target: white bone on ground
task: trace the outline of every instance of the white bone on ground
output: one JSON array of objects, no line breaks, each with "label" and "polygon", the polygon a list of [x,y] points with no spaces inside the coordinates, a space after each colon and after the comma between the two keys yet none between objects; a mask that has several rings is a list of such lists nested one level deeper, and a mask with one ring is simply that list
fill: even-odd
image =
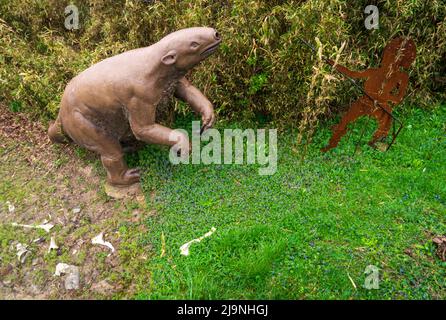
[{"label": "white bone on ground", "polygon": [[15,206],[9,201],[7,201],[6,204],[8,205],[8,209],[9,213],[14,213],[15,209]]},{"label": "white bone on ground", "polygon": [[79,269],[77,266],[69,265],[65,263],[57,263],[56,268],[54,276],[60,276],[64,274],[68,275],[65,279],[65,288],[68,290],[72,290],[79,289]]},{"label": "white bone on ground", "polygon": [[101,232],[101,233],[92,239],[92,244],[96,244],[105,246],[111,249],[112,253],[114,253],[115,249],[111,243],[106,241],[104,241],[103,236],[103,232]]},{"label": "white bone on ground", "polygon": [[55,240],[55,238],[53,237],[51,237],[49,249],[48,247],[48,253],[51,252],[52,249],[59,249],[59,248],[56,243]]},{"label": "white bone on ground", "polygon": [[17,255],[18,259],[21,263],[24,263],[26,259],[27,255],[29,252],[29,250],[27,250],[27,246],[20,243],[19,242],[16,246],[17,251]]},{"label": "white bone on ground", "polygon": [[33,229],[42,229],[49,233],[50,231],[54,226],[53,224],[45,222],[44,224],[38,225],[30,225],[22,224],[12,223],[13,226],[26,228]]},{"label": "white bone on ground", "polygon": [[180,249],[182,255],[187,256],[189,255],[189,250],[190,246],[194,243],[198,243],[202,241],[204,239],[211,236],[216,230],[216,228],[212,226],[211,230],[201,237],[190,241],[181,246]]}]

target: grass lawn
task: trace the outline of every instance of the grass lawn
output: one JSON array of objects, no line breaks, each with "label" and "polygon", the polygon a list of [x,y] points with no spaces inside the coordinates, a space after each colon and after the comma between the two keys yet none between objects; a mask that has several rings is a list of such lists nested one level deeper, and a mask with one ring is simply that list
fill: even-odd
[{"label": "grass lawn", "polygon": [[[236,165],[170,165],[166,148],[148,146],[128,160],[144,168],[143,187],[159,213],[146,221],[148,232],[141,237],[141,245],[152,244],[145,272],[131,275],[139,280],[139,299],[347,299],[441,299],[446,299],[446,263],[436,257],[432,236],[446,234],[446,110],[444,106],[431,111],[423,111],[415,108],[400,115],[406,126],[390,151],[383,154],[365,145],[374,128],[372,122],[361,121],[368,126],[361,151],[355,155],[355,140],[360,136],[361,122],[353,127],[352,133],[343,140],[338,148],[326,154],[318,152],[330,135],[329,124],[317,132],[314,143],[310,145],[305,161],[300,161],[300,153],[292,150],[297,133],[290,132],[279,134],[278,169],[273,176],[258,176],[258,166]],[[378,290],[364,289],[365,270],[370,264],[380,268],[380,285]],[[179,249],[181,245],[208,232],[213,226],[218,230],[210,237],[192,246],[190,256],[182,256]],[[119,230],[121,234],[131,233],[130,227],[123,223]]]}]

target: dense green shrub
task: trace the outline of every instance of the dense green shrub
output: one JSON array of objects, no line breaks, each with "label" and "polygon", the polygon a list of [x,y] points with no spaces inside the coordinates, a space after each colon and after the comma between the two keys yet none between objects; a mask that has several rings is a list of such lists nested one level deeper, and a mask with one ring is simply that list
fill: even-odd
[{"label": "dense green shrub", "polygon": [[[346,81],[341,81],[341,76],[326,82],[330,69],[318,62],[313,53],[303,46],[298,37],[304,38],[314,43],[317,36],[325,55],[334,57],[345,40],[347,46],[339,56],[339,62],[355,69],[378,65],[385,43],[395,35],[408,34],[414,38],[418,47],[418,58],[411,72],[410,102],[426,107],[445,97],[445,90],[436,84],[434,77],[445,73],[446,57],[446,4],[444,0],[381,1],[363,0],[354,1],[340,0],[298,0],[290,1],[268,0],[184,0],[166,1],[122,0],[80,0],[76,1],[44,0],[0,0],[0,100],[16,109],[26,110],[46,118],[55,116],[63,89],[69,79],[90,65],[112,55],[137,47],[146,46],[157,41],[168,33],[177,29],[194,26],[214,26],[224,36],[224,43],[218,53],[203,64],[190,76],[195,84],[205,92],[215,104],[220,116],[250,119],[260,116],[279,121],[296,121],[302,117],[303,109],[322,108],[316,117],[340,110],[357,94]],[[64,28],[64,8],[71,2],[80,8],[81,30],[69,31]],[[380,8],[380,30],[367,30],[364,26],[364,7],[374,3]],[[183,104],[176,103],[176,110],[185,111]]]}]

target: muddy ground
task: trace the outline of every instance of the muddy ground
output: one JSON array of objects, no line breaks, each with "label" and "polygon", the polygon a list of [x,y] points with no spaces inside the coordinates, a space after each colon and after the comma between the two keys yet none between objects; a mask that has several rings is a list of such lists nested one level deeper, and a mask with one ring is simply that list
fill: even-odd
[{"label": "muddy ground", "polygon": [[[137,285],[132,278],[132,272],[144,272],[144,262],[147,257],[146,252],[151,248],[142,246],[138,243],[138,235],[145,231],[144,218],[156,213],[148,207],[143,198],[125,200],[116,200],[107,196],[104,190],[105,173],[96,155],[88,153],[73,145],[52,145],[48,139],[45,126],[37,121],[29,120],[26,115],[10,112],[5,106],[0,106],[0,241],[1,248],[0,259],[0,299],[82,299],[105,298],[131,298]],[[65,275],[59,276],[54,275],[57,263],[63,263],[78,266],[80,275],[79,290],[69,290],[65,288]],[[116,250],[112,255],[110,249],[104,246],[91,244],[91,239],[104,232],[104,240],[110,242]],[[38,225],[46,222],[55,225],[48,233],[40,229],[30,229],[12,224]],[[27,247],[26,257],[22,263],[17,255],[17,247],[19,243]],[[58,248],[49,251],[51,237],[53,236]],[[123,234],[120,230],[123,225],[127,231]]]}]

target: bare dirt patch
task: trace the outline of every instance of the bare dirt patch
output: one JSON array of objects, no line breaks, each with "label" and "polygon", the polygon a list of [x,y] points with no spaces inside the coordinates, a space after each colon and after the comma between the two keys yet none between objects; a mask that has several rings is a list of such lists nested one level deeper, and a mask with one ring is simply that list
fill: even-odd
[{"label": "bare dirt patch", "polygon": [[[0,107],[0,243],[2,253],[0,257],[0,299],[47,299],[51,298],[64,299],[70,298],[81,299],[118,297],[123,298],[131,297],[133,285],[131,279],[121,276],[123,270],[128,271],[127,261],[122,261],[122,256],[131,256],[125,251],[123,255],[119,247],[124,238],[119,229],[123,223],[130,224],[136,231],[144,227],[144,218],[153,213],[144,203],[128,200],[113,200],[104,193],[104,173],[96,156],[86,152],[79,156],[79,149],[72,145],[52,145],[48,139],[45,127],[39,122],[30,120],[24,115],[10,112],[5,106]],[[64,286],[64,276],[54,276],[56,264],[61,262],[78,266],[80,271],[80,290],[66,290]],[[92,244],[91,239],[103,231],[105,240],[112,243],[116,251],[112,255],[107,247]],[[26,228],[12,225],[16,224],[38,225],[46,222],[55,225],[48,233],[43,230]],[[17,243],[25,245],[29,251],[24,262],[20,262],[17,256]],[[59,248],[48,251],[52,236]],[[136,241],[131,234],[125,234],[125,241]],[[138,264],[132,263],[132,268],[139,268]],[[148,248],[138,247],[141,252]]]}]

